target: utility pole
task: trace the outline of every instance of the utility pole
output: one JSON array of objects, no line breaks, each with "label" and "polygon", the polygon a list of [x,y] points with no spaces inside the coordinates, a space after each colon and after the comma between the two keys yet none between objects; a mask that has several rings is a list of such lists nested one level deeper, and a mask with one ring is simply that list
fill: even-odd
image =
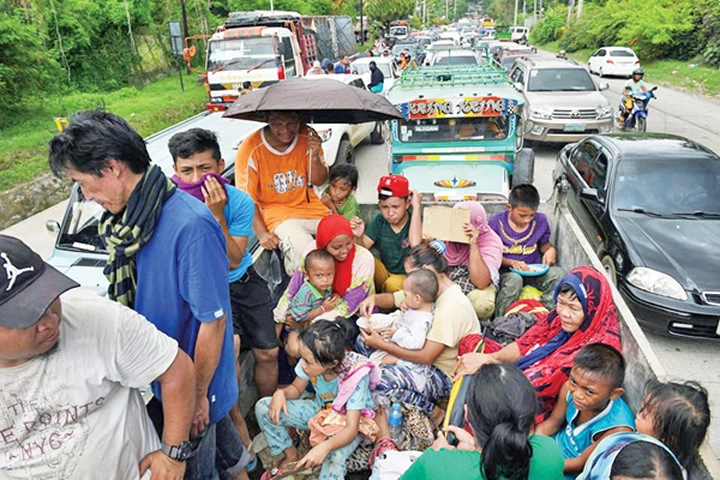
[{"label": "utility pole", "polygon": [[453,0],[454,6],[454,13],[453,20],[456,21],[457,21],[458,17],[457,16],[457,0]]},{"label": "utility pole", "polygon": [[426,11],[426,0],[423,0],[422,7],[422,11],[423,25],[424,29],[427,25],[426,24],[427,20]]},{"label": "utility pole", "polygon": [[573,10],[575,5],[575,0],[570,0],[568,6],[567,25],[569,26],[572,13]]},{"label": "utility pole", "polygon": [[360,43],[363,44],[365,43],[364,27],[363,8],[363,0],[360,0]]},{"label": "utility pole", "polygon": [[[185,4],[185,0],[180,0],[181,2],[181,9],[183,24],[183,30],[184,38],[185,38],[189,37],[188,28],[186,8]],[[191,73],[189,62],[186,66],[186,70],[187,74]]]},{"label": "utility pole", "polygon": [[445,3],[446,4],[445,7],[446,7],[445,12],[445,18],[449,20],[449,0],[446,0]]},{"label": "utility pole", "polygon": [[519,5],[518,6],[519,0],[515,0],[514,15],[514,19],[513,26],[517,26],[518,9]]},{"label": "utility pole", "polygon": [[578,5],[577,16],[578,20],[581,16],[583,7],[583,0],[578,0]]}]

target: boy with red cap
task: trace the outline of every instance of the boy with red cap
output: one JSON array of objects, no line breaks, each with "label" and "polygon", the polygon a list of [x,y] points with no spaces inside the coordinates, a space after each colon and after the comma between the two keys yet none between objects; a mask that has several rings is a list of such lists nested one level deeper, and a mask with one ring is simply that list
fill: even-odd
[{"label": "boy with red cap", "polygon": [[404,259],[409,250],[420,243],[422,239],[421,208],[421,196],[415,191],[410,191],[407,178],[400,175],[389,175],[381,177],[377,188],[380,211],[366,227],[360,218],[354,217],[351,222],[356,243],[368,249],[375,246],[380,254],[380,259],[376,258],[374,280],[377,292],[391,293],[402,290],[405,276]]}]

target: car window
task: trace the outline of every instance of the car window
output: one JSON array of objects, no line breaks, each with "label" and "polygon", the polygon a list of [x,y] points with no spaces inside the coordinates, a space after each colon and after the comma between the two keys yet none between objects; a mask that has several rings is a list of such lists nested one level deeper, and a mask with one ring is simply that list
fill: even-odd
[{"label": "car window", "polygon": [[621,161],[618,165],[614,182],[613,195],[615,208],[641,208],[665,214],[676,212],[718,212],[720,201],[720,160],[708,157],[702,158],[689,158],[680,163],[674,158],[637,158]]},{"label": "car window", "polygon": [[604,49],[600,49],[596,54],[596,56],[605,56],[606,54],[606,50]]},{"label": "car window", "polygon": [[519,83],[524,85],[525,81],[524,76],[524,72],[522,68],[518,67],[513,72],[511,76],[512,81],[518,83]]},{"label": "car window", "polygon": [[606,195],[606,186],[608,163],[608,159],[606,153],[601,151],[597,157],[592,167],[592,176],[589,185],[593,188],[597,189],[598,195],[603,199]]},{"label": "car window", "polygon": [[595,91],[596,87],[588,72],[583,68],[548,68],[544,69],[535,69],[530,72],[527,91],[532,92],[573,91]]},{"label": "car window", "polygon": [[598,148],[591,142],[587,141],[578,145],[571,156],[571,163],[573,164],[580,175],[588,185],[592,185],[593,179],[593,173],[591,169],[592,162],[598,152]]},{"label": "car window", "polygon": [[359,78],[354,80],[349,83],[350,85],[361,89],[365,89],[365,85],[362,79]]},{"label": "car window", "polygon": [[635,56],[633,52],[625,50],[614,50],[610,52],[610,56],[613,57],[633,57]]}]

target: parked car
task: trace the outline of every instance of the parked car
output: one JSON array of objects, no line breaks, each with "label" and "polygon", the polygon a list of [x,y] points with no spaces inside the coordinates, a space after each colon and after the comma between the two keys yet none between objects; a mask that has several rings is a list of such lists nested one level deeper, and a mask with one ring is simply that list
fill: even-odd
[{"label": "parked car", "polygon": [[640,66],[640,61],[632,49],[625,47],[604,47],[597,50],[588,60],[588,70],[592,73],[596,73],[601,77],[607,75],[632,77],[632,71]]},{"label": "parked car", "polygon": [[369,64],[372,60],[375,62],[378,69],[380,69],[384,76],[383,89],[382,93],[384,96],[392,86],[395,79],[399,76],[393,60],[389,57],[361,57],[352,62],[351,69],[356,69],[358,76],[359,74],[367,86],[370,82],[371,73],[369,68]]},{"label": "parked car", "polygon": [[566,190],[561,194],[589,243],[594,247],[611,280],[615,282],[630,308],[643,327],[663,334],[720,339],[720,157],[706,148],[683,137],[666,134],[614,134],[605,136],[594,135],[560,150],[553,176],[555,180],[565,184]]},{"label": "parked car", "polygon": [[521,58],[516,61],[509,71],[509,78],[524,95],[527,102],[522,115],[525,138],[529,140],[552,142],[574,142],[587,135],[610,133],[613,128],[613,108],[610,103],[599,91],[610,88],[605,82],[598,87],[586,69],[573,60],[555,59]]},{"label": "parked car", "polygon": [[[354,163],[355,159],[354,148],[365,139],[369,137],[372,143],[379,144],[384,143],[384,122],[369,122],[358,124],[322,124],[316,123],[312,125],[323,139],[323,149],[325,153],[325,161],[330,165],[339,162]],[[368,87],[359,75],[349,74],[329,74],[327,75],[316,75],[304,77],[311,80],[324,79],[333,79],[368,91]]]}]

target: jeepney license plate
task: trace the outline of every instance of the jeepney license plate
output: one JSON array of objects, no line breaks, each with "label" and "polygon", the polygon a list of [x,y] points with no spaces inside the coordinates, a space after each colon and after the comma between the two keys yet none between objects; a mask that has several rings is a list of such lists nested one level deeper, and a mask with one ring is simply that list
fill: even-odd
[{"label": "jeepney license plate", "polygon": [[585,124],[566,124],[564,128],[565,133],[566,132],[584,132],[586,128]]}]

